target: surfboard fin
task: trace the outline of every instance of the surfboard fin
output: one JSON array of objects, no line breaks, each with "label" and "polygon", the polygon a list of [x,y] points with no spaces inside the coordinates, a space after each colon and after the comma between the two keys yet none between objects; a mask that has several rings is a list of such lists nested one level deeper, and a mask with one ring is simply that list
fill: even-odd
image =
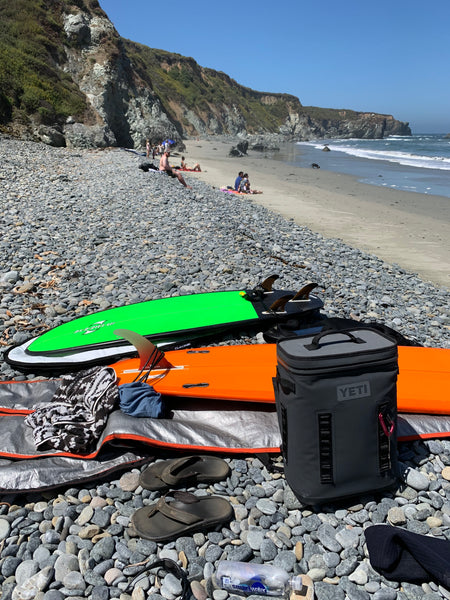
[{"label": "surfboard fin", "polygon": [[137,350],[140,360],[140,369],[144,369],[144,367],[148,367],[151,359],[153,364],[163,368],[173,366],[164,357],[164,352],[159,349],[148,339],[136,332],[126,329],[118,329],[113,332],[119,337],[122,337],[132,344]]},{"label": "surfboard fin", "polygon": [[317,287],[319,285],[316,283],[308,283],[301,288],[291,299],[291,301],[302,300],[308,300],[310,295],[311,291]]},{"label": "surfboard fin", "polygon": [[246,292],[244,297],[250,301],[261,300],[265,293],[269,293],[273,291],[273,283],[280,277],[276,273],[267,278],[263,281],[257,284],[253,289]]},{"label": "surfboard fin", "polygon": [[266,292],[270,292],[272,291],[274,282],[279,278],[279,274],[273,274],[260,283],[256,286],[255,285],[255,290],[257,290],[261,289],[261,290]]},{"label": "surfboard fin", "polygon": [[283,296],[277,300],[271,305],[269,310],[273,312],[282,312],[285,310],[285,306],[288,301],[292,300],[293,296],[294,295],[286,295],[284,296]]}]

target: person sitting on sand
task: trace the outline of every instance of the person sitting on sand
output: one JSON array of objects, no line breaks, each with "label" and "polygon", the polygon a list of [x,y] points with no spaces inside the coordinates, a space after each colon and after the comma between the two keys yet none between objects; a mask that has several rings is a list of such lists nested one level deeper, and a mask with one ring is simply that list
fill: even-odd
[{"label": "person sitting on sand", "polygon": [[242,178],[239,184],[239,192],[244,193],[250,193],[250,184],[247,173],[245,173]]},{"label": "person sitting on sand", "polygon": [[235,191],[239,191],[241,181],[244,175],[244,174],[241,170],[238,174],[238,176],[235,181],[234,187]]},{"label": "person sitting on sand", "polygon": [[182,156],[181,164],[181,168],[182,170],[201,171],[200,165],[201,164],[197,163],[190,169],[188,167],[186,161],[185,163],[185,158],[186,157]]},{"label": "person sitting on sand", "polygon": [[248,174],[246,173],[245,173],[240,183],[239,191],[240,193],[251,194],[261,194],[262,192],[260,191],[251,189],[251,187]]},{"label": "person sitting on sand", "polygon": [[192,189],[190,185],[189,187],[181,174],[170,166],[169,161],[170,151],[166,150],[163,154],[160,160],[159,169],[161,171],[163,171],[173,178],[177,178],[182,185],[188,189]]}]

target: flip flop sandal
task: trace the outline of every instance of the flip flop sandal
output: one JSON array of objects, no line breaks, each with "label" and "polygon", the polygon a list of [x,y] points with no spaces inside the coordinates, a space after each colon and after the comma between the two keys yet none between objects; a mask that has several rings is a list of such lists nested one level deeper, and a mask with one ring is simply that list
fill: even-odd
[{"label": "flip flop sandal", "polygon": [[144,538],[157,542],[170,540],[192,532],[202,531],[213,528],[218,525],[230,520],[234,513],[232,507],[228,501],[218,496],[212,496],[198,497],[188,492],[173,492],[173,502],[166,502],[166,496],[161,497],[155,504],[138,509],[132,516],[131,522],[137,534]]},{"label": "flip flop sandal", "polygon": [[200,455],[198,456],[190,456],[157,462],[147,468],[141,473],[140,480],[140,485],[144,488],[153,491],[164,491],[174,487],[194,485],[198,483],[211,482],[217,482],[226,479],[230,471],[228,464],[222,459],[217,457]]}]

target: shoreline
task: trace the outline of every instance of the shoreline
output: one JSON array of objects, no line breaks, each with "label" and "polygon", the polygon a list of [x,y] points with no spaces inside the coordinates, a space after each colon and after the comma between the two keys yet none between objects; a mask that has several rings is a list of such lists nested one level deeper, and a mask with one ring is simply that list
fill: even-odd
[{"label": "shoreline", "polygon": [[424,280],[450,289],[450,203],[448,198],[385,188],[358,182],[354,176],[329,171],[294,166],[265,157],[263,153],[252,152],[247,156],[240,158],[230,158],[228,153],[233,143],[216,140],[185,140],[187,164],[200,163],[203,172],[192,174],[217,188],[233,184],[239,170],[243,170],[249,173],[252,186],[264,193],[249,196],[251,200],[329,238],[336,238],[350,245],[375,255],[387,262],[397,264],[409,271],[417,274]]}]

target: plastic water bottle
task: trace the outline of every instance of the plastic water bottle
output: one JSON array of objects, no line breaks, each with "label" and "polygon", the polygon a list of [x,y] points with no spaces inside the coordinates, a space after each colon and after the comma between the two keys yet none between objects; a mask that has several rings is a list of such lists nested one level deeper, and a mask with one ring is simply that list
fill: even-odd
[{"label": "plastic water bottle", "polygon": [[291,576],[282,569],[271,565],[260,564],[229,561],[220,561],[214,577],[217,587],[232,592],[247,595],[255,594],[259,595],[270,596],[286,597],[291,594],[300,598],[312,598],[312,588],[308,594],[303,579],[307,576]]}]

